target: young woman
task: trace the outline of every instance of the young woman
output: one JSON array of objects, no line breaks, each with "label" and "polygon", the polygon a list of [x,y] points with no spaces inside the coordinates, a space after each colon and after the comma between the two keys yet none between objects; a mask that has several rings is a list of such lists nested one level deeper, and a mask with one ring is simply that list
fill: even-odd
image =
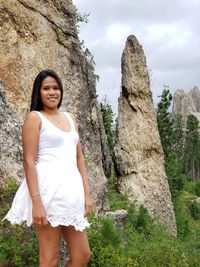
[{"label": "young woman", "polygon": [[74,118],[70,113],[58,111],[62,101],[63,91],[61,80],[55,72],[47,69],[39,73],[34,82],[33,86],[31,106],[31,111],[25,119],[22,131],[22,137],[25,177],[16,194],[11,208],[5,217],[9,221],[14,224],[20,224],[26,220],[27,227],[34,223],[36,229],[39,242],[39,251],[40,267],[52,267],[57,266],[59,256],[60,242],[62,234],[67,244],[70,256],[70,261],[64,266],[69,267],[79,267],[86,266],[90,259],[90,251],[87,236],[85,229],[89,226],[87,219],[87,215],[92,212],[93,208],[89,188],[87,176],[76,123]]}]

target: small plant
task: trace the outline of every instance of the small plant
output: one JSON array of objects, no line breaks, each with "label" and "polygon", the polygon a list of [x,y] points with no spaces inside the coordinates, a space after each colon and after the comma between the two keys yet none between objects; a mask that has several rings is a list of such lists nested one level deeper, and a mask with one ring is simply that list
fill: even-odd
[{"label": "small plant", "polygon": [[79,23],[88,23],[89,18],[90,14],[90,13],[85,14],[87,13],[85,13],[81,14],[76,8],[76,19],[77,27]]},{"label": "small plant", "polygon": [[86,165],[89,165],[91,162],[91,157],[89,156],[84,156],[84,161]]}]

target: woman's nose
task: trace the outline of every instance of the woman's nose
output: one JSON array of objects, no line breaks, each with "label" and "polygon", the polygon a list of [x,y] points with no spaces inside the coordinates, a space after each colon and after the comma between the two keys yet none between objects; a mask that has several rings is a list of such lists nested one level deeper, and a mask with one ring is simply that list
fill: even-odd
[{"label": "woman's nose", "polygon": [[49,94],[53,95],[51,94],[53,94],[54,96],[55,92],[53,88],[52,87],[49,91]]}]

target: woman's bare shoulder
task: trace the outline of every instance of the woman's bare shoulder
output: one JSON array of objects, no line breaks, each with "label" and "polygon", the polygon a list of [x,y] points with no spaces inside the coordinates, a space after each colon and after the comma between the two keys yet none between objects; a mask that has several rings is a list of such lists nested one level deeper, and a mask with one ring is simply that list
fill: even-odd
[{"label": "woman's bare shoulder", "polygon": [[41,120],[39,116],[36,111],[32,111],[28,113],[25,118],[24,123],[24,124],[31,123],[36,124],[40,124],[41,122]]}]

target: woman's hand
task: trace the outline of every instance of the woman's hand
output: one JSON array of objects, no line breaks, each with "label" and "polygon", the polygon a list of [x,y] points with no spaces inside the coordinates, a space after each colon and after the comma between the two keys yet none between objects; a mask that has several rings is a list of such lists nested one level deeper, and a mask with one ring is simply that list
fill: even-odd
[{"label": "woman's hand", "polygon": [[93,212],[93,207],[92,200],[90,196],[91,195],[89,195],[85,197],[85,213],[84,217],[86,217]]},{"label": "woman's hand", "polygon": [[42,203],[40,199],[38,199],[33,201],[32,212],[32,223],[39,227],[47,225],[48,223],[45,210]]}]

